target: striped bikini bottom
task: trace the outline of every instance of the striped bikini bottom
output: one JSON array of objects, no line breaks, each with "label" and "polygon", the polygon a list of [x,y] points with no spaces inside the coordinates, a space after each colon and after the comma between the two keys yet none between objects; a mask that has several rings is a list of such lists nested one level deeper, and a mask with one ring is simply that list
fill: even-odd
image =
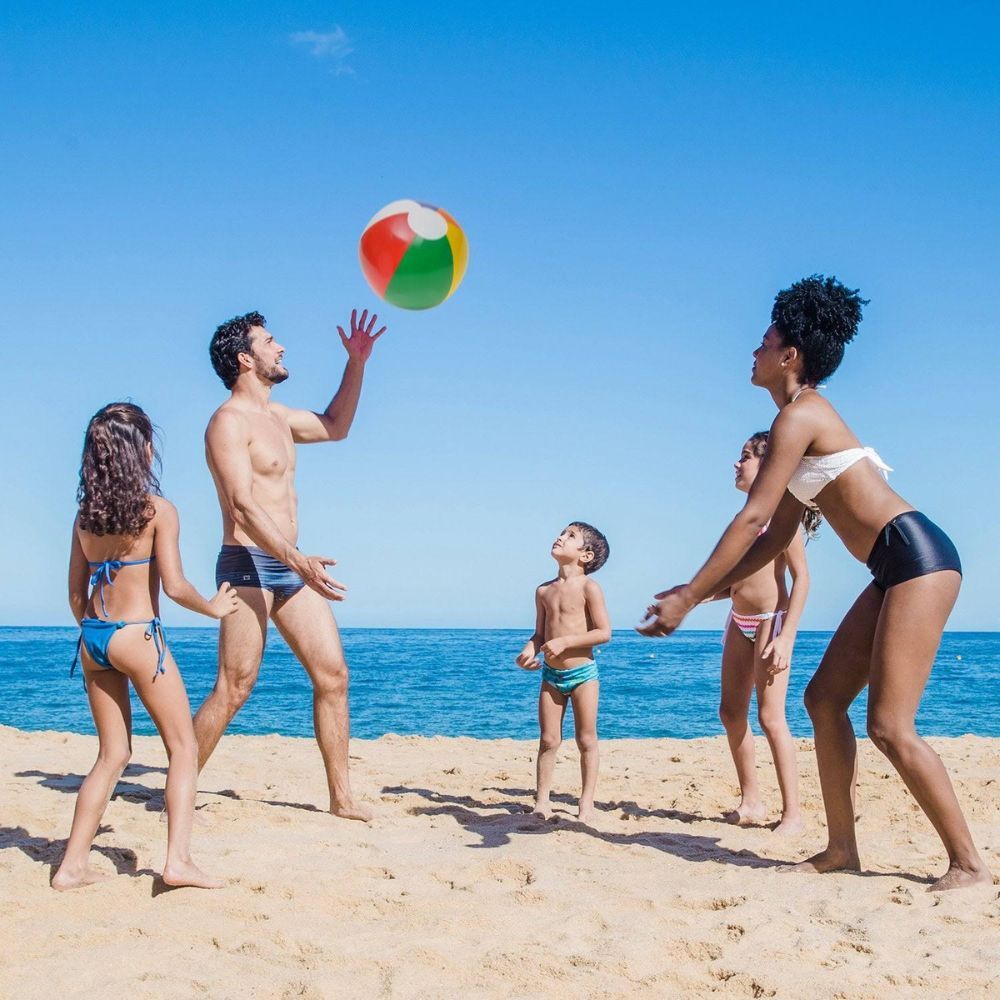
[{"label": "striped bikini bottom", "polygon": [[731,620],[741,632],[750,642],[755,642],[760,624],[773,618],[775,622],[771,638],[775,638],[781,633],[783,619],[787,611],[783,610],[755,615],[745,615],[739,614],[730,609],[723,632],[723,642]]}]

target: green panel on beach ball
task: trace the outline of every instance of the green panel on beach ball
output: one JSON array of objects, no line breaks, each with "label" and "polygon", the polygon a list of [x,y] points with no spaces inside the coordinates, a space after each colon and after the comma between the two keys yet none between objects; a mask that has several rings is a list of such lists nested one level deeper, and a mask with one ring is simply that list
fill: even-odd
[{"label": "green panel on beach ball", "polygon": [[441,302],[448,296],[452,283],[454,264],[451,248],[447,238],[425,240],[417,236],[398,265],[385,292],[386,300],[399,307],[410,309],[423,309],[433,307]]}]

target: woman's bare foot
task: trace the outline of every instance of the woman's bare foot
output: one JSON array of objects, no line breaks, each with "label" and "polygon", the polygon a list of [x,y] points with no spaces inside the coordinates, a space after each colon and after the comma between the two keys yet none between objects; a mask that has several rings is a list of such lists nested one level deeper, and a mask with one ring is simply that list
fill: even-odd
[{"label": "woman's bare foot", "polygon": [[789,817],[783,816],[781,820],[774,829],[773,832],[778,835],[792,837],[800,835],[804,829],[804,824],[801,816],[797,814]]},{"label": "woman's bare foot", "polygon": [[371,821],[374,815],[372,809],[366,805],[356,801],[352,800],[343,804],[336,803],[331,806],[329,812],[334,816],[339,818],[358,821],[367,823]]},{"label": "woman's bare foot", "polygon": [[860,860],[857,854],[828,848],[799,863],[780,866],[777,870],[784,872],[792,872],[812,874],[842,871],[861,871]]},{"label": "woman's bare foot", "polygon": [[584,804],[580,803],[578,810],[578,818],[580,822],[592,826],[597,818],[596,810],[593,803]]},{"label": "woman's bare foot", "polygon": [[942,877],[928,887],[927,891],[938,892],[972,887],[978,885],[987,885],[992,886],[993,882],[991,873],[981,864],[974,870],[960,867],[953,863]]},{"label": "woman's bare foot", "polygon": [[96,869],[87,866],[82,869],[75,871],[68,871],[62,866],[52,878],[51,887],[59,891],[65,891],[84,886],[98,883],[108,880],[111,876]]},{"label": "woman's bare foot", "polygon": [[762,804],[751,806],[742,802],[737,808],[725,814],[723,818],[725,822],[735,825],[745,826],[763,824],[766,817],[766,811]]},{"label": "woman's bare foot", "polygon": [[224,880],[211,877],[203,873],[193,862],[169,863],[164,867],[162,877],[165,884],[174,887],[195,887],[209,889],[221,888],[226,884]]},{"label": "woman's bare foot", "polygon": [[548,819],[552,813],[550,802],[547,797],[543,799],[536,799],[536,800],[532,809],[532,814]]}]

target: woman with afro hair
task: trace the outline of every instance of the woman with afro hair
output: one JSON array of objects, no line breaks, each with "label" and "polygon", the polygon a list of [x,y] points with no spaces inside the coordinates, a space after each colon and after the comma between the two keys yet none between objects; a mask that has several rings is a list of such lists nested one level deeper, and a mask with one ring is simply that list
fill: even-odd
[{"label": "woman with afro hair", "polygon": [[889,758],[943,841],[949,863],[947,872],[929,887],[937,891],[990,882],[941,759],[916,733],[915,717],[948,617],[959,593],[962,569],[956,549],[943,531],[890,488],[885,474],[890,470],[871,448],[864,448],[818,387],[835,372],[857,330],[865,300],[834,278],[815,275],[797,282],[776,296],[770,324],[755,352],[751,382],[769,392],[779,411],[771,427],[767,449],[745,505],[728,526],[706,563],[688,583],[657,594],[639,631],[652,637],[670,634],[694,606],[764,566],[784,550],[799,529],[805,507],[817,509],[853,556],[866,564],[874,576],[839,626],[806,690],[805,703],[814,725],[816,754],[828,828],[828,846],[793,869],[808,872],[860,870],[855,824],[856,742],[847,709],[865,686],[869,687],[867,730],[874,744]]}]

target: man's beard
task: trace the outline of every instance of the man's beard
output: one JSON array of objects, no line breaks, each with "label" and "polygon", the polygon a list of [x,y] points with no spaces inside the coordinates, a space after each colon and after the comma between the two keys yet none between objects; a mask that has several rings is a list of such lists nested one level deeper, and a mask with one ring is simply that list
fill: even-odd
[{"label": "man's beard", "polygon": [[257,372],[258,377],[274,385],[280,384],[290,376],[287,370],[278,364],[273,365],[269,370],[264,370],[258,361]]}]

